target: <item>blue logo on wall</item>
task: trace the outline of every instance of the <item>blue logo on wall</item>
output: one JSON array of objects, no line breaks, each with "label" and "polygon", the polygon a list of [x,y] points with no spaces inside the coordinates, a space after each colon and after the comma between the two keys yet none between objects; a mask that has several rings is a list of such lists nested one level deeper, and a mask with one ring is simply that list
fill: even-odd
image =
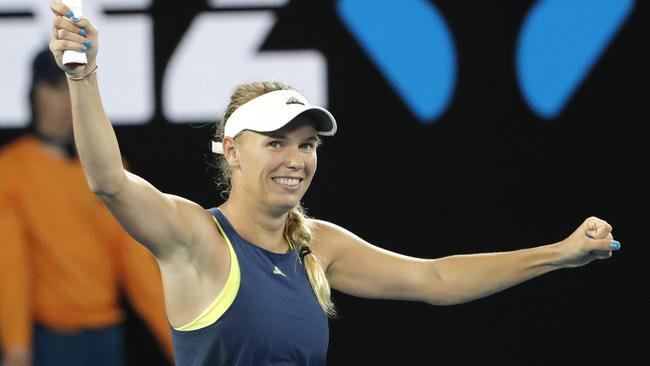
[{"label": "blue logo on wall", "polygon": [[[443,17],[433,4],[425,0],[339,0],[338,11],[344,23],[410,110],[422,123],[431,123],[443,114],[450,103],[455,88],[457,64],[453,38]],[[560,113],[601,56],[611,40],[628,18],[634,5],[634,0],[539,0],[532,6],[523,23],[518,39],[515,58],[517,79],[524,98],[532,110],[541,118],[552,119]]]},{"label": "blue logo on wall", "polygon": [[634,5],[634,0],[542,0],[535,3],[524,20],[517,44],[516,57],[516,68],[518,81],[523,94],[530,107],[541,117],[551,119],[559,114],[600,57],[613,37],[628,18]]},{"label": "blue logo on wall", "polygon": [[338,4],[338,11],[345,24],[408,107],[419,120],[425,123],[432,122],[443,113],[451,100],[456,80],[456,59],[452,38],[443,17],[434,6],[425,0],[341,0]]}]

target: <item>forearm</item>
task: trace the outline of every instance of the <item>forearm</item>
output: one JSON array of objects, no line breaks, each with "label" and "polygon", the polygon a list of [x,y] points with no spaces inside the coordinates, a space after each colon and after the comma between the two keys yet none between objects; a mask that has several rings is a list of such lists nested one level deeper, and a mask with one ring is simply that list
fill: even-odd
[{"label": "forearm", "polygon": [[81,80],[69,80],[75,142],[79,155],[90,189],[95,193],[111,195],[117,192],[126,179],[119,147],[115,133],[101,102],[96,72]]},{"label": "forearm", "polygon": [[438,281],[431,281],[432,289],[428,291],[427,302],[439,305],[448,305],[462,303],[485,297],[559,268],[558,261],[560,257],[558,245],[553,244],[532,248],[506,252],[450,256],[430,261],[431,269]]}]

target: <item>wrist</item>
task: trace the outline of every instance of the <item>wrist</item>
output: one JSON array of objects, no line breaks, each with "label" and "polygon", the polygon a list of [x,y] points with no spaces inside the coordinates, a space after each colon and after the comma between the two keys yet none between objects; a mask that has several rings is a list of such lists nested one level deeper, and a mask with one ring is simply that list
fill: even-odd
[{"label": "wrist", "polygon": [[69,73],[66,72],[66,76],[69,81],[78,81],[83,80],[96,73],[98,67],[96,63],[94,63],[86,66],[86,70],[90,70],[81,75]]},{"label": "wrist", "polygon": [[563,242],[558,242],[556,243],[550,244],[543,246],[546,253],[547,265],[552,269],[560,269],[566,267],[565,259],[566,255],[564,253],[564,247]]}]

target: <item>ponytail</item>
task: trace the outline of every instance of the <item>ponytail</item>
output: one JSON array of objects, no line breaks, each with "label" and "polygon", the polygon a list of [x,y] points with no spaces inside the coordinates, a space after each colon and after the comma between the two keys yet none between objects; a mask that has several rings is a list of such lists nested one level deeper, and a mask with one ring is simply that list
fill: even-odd
[{"label": "ponytail", "polygon": [[310,253],[303,256],[303,259],[310,283],[321,307],[331,318],[337,314],[334,305],[331,299],[331,289],[321,262],[318,257],[311,253],[310,244],[312,236],[312,228],[304,211],[303,207],[299,204],[288,213],[285,229],[285,234],[291,242],[295,250],[299,253]]}]

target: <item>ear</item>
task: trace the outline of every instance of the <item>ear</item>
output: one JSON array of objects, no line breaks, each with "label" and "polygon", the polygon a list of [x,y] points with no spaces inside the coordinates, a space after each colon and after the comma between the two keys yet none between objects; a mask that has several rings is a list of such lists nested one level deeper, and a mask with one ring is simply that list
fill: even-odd
[{"label": "ear", "polygon": [[224,156],[226,160],[231,167],[239,166],[239,153],[237,144],[232,137],[226,137],[222,140],[223,152]]}]

